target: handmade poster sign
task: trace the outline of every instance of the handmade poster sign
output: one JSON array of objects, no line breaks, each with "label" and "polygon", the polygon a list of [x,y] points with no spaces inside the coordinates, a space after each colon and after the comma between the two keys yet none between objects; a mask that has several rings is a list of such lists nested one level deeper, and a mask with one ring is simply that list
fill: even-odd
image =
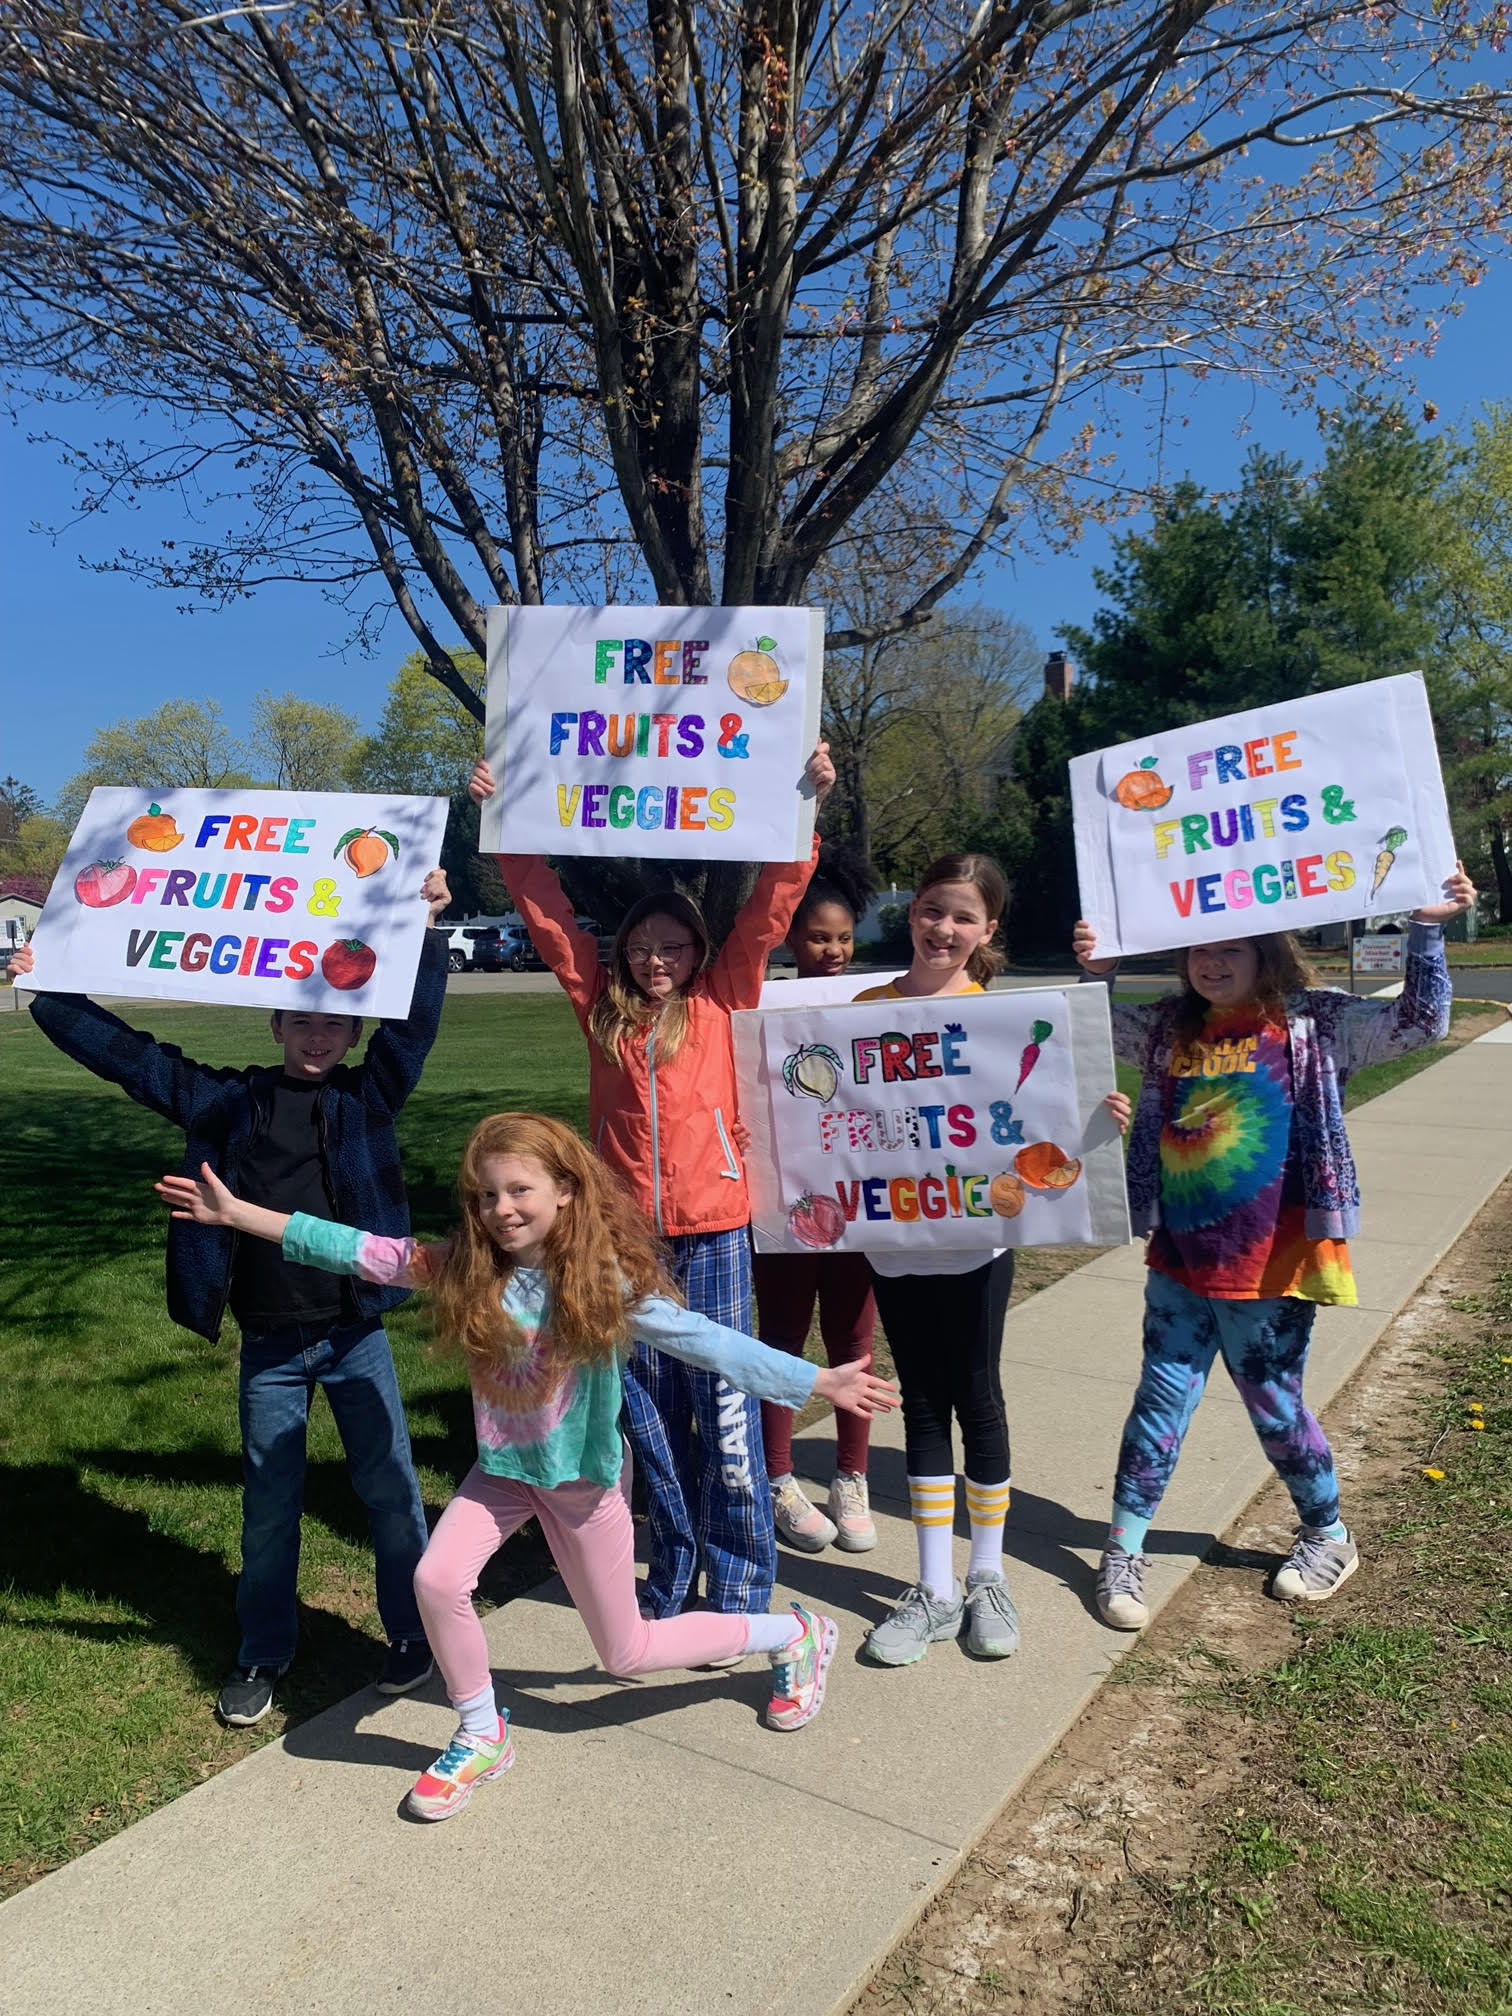
[{"label": "handmade poster sign", "polygon": [[746,1160],[757,1252],[852,1251],[977,1247],[987,1256],[998,1246],[1116,1244],[1130,1237],[1121,1145],[1102,1101],[1115,1085],[1106,989],[1081,988],[740,1012],[733,1019],[741,1114],[751,1138]]},{"label": "handmade poster sign", "polygon": [[99,787],[93,791],[54,882],[33,942],[37,961],[30,989],[400,1017],[409,1013],[427,910],[418,892],[439,857],[448,808],[444,799],[249,790],[143,790]]},{"label": "handmade poster sign", "polygon": [[1137,953],[1317,925],[1441,901],[1441,883],[1453,872],[1455,852],[1424,684],[1413,675],[1367,683],[1179,729],[1072,760],[1070,768],[1082,913],[1097,931],[1099,954]]},{"label": "handmade poster sign", "polygon": [[803,608],[500,607],[489,610],[485,748],[499,790],[483,808],[479,847],[485,852],[767,861],[808,858],[815,810],[803,770],[819,735],[823,648],[823,614]]}]

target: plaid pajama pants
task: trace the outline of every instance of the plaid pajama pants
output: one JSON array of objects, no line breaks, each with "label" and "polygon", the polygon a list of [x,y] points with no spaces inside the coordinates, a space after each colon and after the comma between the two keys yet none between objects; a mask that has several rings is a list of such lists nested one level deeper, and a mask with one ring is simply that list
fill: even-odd
[{"label": "plaid pajama pants", "polygon": [[[650,1566],[642,1600],[655,1619],[678,1615],[691,1600],[702,1565],[708,1609],[726,1613],[766,1612],[770,1604],[776,1569],[775,1537],[757,1401],[735,1392],[723,1378],[637,1346],[626,1369],[625,1422],[636,1464],[645,1482],[649,1509]],[[743,1229],[669,1238],[672,1271],[689,1307],[728,1327],[755,1334],[748,1232]]]}]

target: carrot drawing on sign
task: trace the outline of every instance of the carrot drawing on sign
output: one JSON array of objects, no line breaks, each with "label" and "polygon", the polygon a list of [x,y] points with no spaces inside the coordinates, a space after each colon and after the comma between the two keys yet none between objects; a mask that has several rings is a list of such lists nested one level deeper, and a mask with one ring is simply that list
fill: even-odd
[{"label": "carrot drawing on sign", "polygon": [[1020,1068],[1015,1091],[1021,1088],[1037,1062],[1041,1053],[1041,1046],[1053,1034],[1053,1025],[1046,1021],[1037,1020],[1031,1024],[1030,1041],[1021,1054]]},{"label": "carrot drawing on sign", "polygon": [[1370,896],[1374,898],[1390,871],[1399,850],[1405,843],[1408,837],[1406,829],[1397,826],[1392,828],[1382,836],[1378,844],[1380,850],[1376,858]]}]

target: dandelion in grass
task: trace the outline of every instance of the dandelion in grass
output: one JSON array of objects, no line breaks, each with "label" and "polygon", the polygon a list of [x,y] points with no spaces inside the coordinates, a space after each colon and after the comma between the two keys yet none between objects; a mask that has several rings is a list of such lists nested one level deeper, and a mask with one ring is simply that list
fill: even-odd
[{"label": "dandelion in grass", "polygon": [[1442,1469],[1424,1466],[1420,1472],[1424,1479],[1435,1483],[1444,1481],[1445,1473]]}]

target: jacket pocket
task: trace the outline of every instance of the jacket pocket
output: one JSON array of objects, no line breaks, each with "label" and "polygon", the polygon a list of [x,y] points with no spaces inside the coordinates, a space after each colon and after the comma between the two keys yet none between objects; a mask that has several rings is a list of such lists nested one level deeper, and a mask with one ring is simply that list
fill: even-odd
[{"label": "jacket pocket", "polygon": [[725,1158],[725,1166],[719,1173],[723,1179],[739,1181],[742,1174],[726,1129],[721,1109],[717,1107],[713,1109],[716,1128]]}]

